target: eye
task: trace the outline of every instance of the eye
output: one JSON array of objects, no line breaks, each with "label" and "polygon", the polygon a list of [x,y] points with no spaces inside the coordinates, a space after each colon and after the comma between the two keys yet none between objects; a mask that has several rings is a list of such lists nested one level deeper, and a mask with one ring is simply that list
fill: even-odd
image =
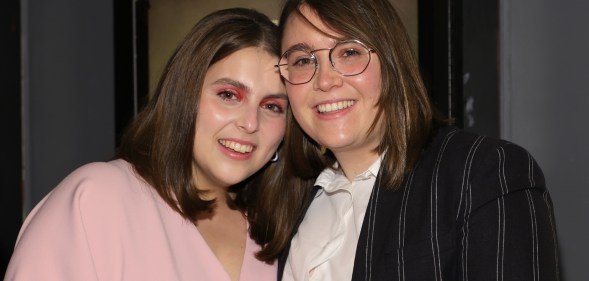
[{"label": "eye", "polygon": [[362,45],[358,43],[354,42],[343,42],[336,46],[333,50],[332,57],[337,61],[343,62],[348,64],[349,63],[354,63],[365,59],[368,53],[368,49]]},{"label": "eye", "polygon": [[301,67],[306,65],[313,64],[314,60],[313,61],[312,57],[302,57],[304,58],[299,58],[291,64],[294,66],[301,66]]},{"label": "eye", "polygon": [[265,109],[267,109],[277,113],[284,113],[284,108],[281,106],[277,104],[267,103],[269,104],[264,104],[262,107]]},{"label": "eye", "polygon": [[283,114],[285,112],[287,105],[288,107],[288,103],[286,100],[276,99],[272,99],[270,100],[265,101],[259,106],[262,108],[270,111],[273,113]]},{"label": "eye", "polygon": [[233,91],[229,90],[223,90],[217,93],[217,95],[223,100],[239,100],[237,93]]},{"label": "eye", "polygon": [[349,48],[335,49],[336,53],[335,54],[338,60],[345,61],[353,61],[357,60],[361,57],[362,53],[359,49],[355,48],[353,48],[347,47]]},{"label": "eye", "polygon": [[341,56],[344,57],[351,57],[360,55],[360,52],[358,50],[354,49],[345,49],[344,51],[343,49]]},{"label": "eye", "polygon": [[288,59],[287,57],[289,67],[297,68],[301,68],[314,67],[315,63],[315,58],[310,54],[304,51],[299,50],[295,50],[288,54]]}]

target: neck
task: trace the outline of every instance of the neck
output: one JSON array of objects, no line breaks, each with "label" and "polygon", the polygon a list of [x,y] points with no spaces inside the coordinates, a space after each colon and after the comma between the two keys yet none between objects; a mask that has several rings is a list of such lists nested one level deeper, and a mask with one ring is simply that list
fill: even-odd
[{"label": "neck", "polygon": [[350,182],[358,175],[365,171],[377,160],[379,156],[377,152],[369,151],[361,154],[355,153],[348,153],[344,152],[334,153],[335,156],[346,177]]},{"label": "neck", "polygon": [[[211,211],[212,212],[203,212],[197,217],[197,221],[201,221],[205,220],[210,221],[223,221],[226,217],[238,215],[243,217],[243,212],[239,209],[235,209],[230,207],[228,201],[233,197],[232,194],[222,193],[214,193],[211,191],[202,198],[209,200],[215,200],[215,202]],[[213,194],[217,194],[214,197]]]}]

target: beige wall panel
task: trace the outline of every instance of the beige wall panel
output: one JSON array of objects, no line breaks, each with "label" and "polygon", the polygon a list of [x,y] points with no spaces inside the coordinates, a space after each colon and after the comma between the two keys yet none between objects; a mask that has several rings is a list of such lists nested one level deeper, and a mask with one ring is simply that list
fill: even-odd
[{"label": "beige wall panel", "polygon": [[[282,1],[280,0],[150,0],[149,19],[148,23],[149,31],[149,83],[150,95],[155,87],[164,66],[176,47],[195,23],[205,15],[216,10],[232,7],[244,7],[256,9],[266,14],[273,19],[278,19]],[[417,0],[391,0],[396,7],[408,30],[414,44],[417,44]]]},{"label": "beige wall panel", "polygon": [[150,95],[155,87],[164,66],[176,47],[196,22],[206,15],[216,10],[233,7],[242,7],[253,8],[266,14],[273,19],[277,19],[280,8],[280,0],[190,0],[150,0],[149,19],[148,23],[149,31],[149,82]]}]

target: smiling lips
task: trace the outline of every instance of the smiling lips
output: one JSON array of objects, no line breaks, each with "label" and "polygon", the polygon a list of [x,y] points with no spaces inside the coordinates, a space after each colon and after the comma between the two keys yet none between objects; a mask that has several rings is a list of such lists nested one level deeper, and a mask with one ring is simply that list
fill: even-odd
[{"label": "smiling lips", "polygon": [[322,114],[331,112],[344,109],[352,106],[356,102],[353,100],[349,100],[345,101],[341,101],[332,103],[318,105],[317,107],[317,111]]},{"label": "smiling lips", "polygon": [[221,145],[229,149],[243,154],[252,152],[254,148],[254,146],[245,144],[242,144],[234,141],[224,140],[222,139],[218,141]]}]

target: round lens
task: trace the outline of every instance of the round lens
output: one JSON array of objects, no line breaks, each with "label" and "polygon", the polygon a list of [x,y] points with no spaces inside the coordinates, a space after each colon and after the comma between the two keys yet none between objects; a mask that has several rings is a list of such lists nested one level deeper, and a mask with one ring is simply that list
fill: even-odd
[{"label": "round lens", "polygon": [[303,50],[292,50],[285,53],[282,58],[280,64],[281,72],[286,80],[293,84],[300,84],[305,83],[311,80],[314,74],[316,66],[316,61],[315,56],[308,52]]},{"label": "round lens", "polygon": [[344,41],[334,47],[331,52],[331,60],[335,69],[343,75],[348,76],[356,75],[362,73],[368,65],[370,60],[370,51],[367,47],[360,43],[355,41]]}]

